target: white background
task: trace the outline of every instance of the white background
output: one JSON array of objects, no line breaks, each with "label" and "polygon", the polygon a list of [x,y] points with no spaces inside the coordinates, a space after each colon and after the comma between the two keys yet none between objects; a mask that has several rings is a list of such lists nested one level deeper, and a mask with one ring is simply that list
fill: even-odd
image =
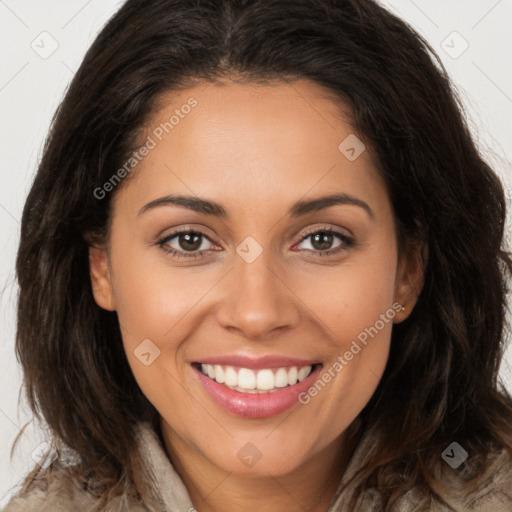
[{"label": "white background", "polygon": [[[0,0],[0,114],[2,119],[0,136],[1,150],[0,195],[0,305],[1,309],[0,356],[0,506],[5,505],[20,479],[34,464],[31,454],[44,439],[44,435],[39,429],[28,427],[11,463],[10,448],[19,428],[31,419],[23,399],[18,410],[21,376],[14,354],[16,286],[14,282],[14,263],[19,234],[21,211],[40,157],[43,143],[51,118],[86,50],[104,24],[123,2],[119,0]],[[467,109],[473,131],[484,156],[499,173],[505,182],[508,197],[512,197],[512,118],[512,68],[510,64],[511,44],[512,0],[383,0],[384,4],[418,30],[438,52],[454,81]],[[509,351],[502,367],[503,378],[512,391],[512,351]],[[44,59],[37,53],[49,52],[56,43],[58,49]]]}]

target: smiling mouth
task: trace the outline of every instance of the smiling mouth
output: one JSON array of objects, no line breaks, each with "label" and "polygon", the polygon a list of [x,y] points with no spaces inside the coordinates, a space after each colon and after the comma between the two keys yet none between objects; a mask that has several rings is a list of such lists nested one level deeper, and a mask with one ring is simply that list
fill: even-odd
[{"label": "smiling mouth", "polygon": [[319,364],[308,365],[300,367],[296,366],[273,368],[266,368],[255,370],[247,368],[223,365],[216,365],[197,363],[192,363],[201,373],[219,384],[238,392],[252,394],[262,394],[273,393],[293,386],[301,382],[309,376]]}]

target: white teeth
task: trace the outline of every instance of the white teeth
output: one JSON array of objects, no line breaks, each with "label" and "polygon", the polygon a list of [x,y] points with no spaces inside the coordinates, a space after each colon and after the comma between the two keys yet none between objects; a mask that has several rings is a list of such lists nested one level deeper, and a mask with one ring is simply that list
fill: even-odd
[{"label": "white teeth", "polygon": [[214,368],[215,376],[215,380],[219,383],[224,383],[224,371],[220,365],[215,365]]},{"label": "white teeth", "polygon": [[289,384],[287,371],[284,368],[280,368],[276,373],[274,376],[275,384],[276,387],[280,388],[285,387]]},{"label": "white teeth", "polygon": [[231,367],[227,367],[225,373],[224,378],[225,376],[225,383],[227,386],[231,386],[236,387],[238,384],[238,376],[236,371]]},{"label": "white teeth", "polygon": [[311,373],[312,369],[311,365],[299,368],[295,367],[283,367],[276,370],[268,369],[264,369],[257,371],[245,368],[241,368],[237,371],[234,367],[217,365],[201,364],[201,369],[202,373],[219,383],[241,392],[251,393],[268,392],[272,392],[277,391],[277,388],[283,388],[289,385],[292,386],[304,380]]},{"label": "white teeth", "polygon": [[297,383],[297,378],[298,372],[297,367],[292,367],[288,372],[288,383],[289,385],[293,385]]},{"label": "white teeth", "polygon": [[275,388],[275,381],[273,371],[268,369],[258,371],[256,383],[256,388],[260,390],[269,390]]},{"label": "white teeth", "polygon": [[246,389],[251,390],[256,388],[256,378],[254,373],[251,369],[241,368],[238,373],[238,386]]},{"label": "white teeth", "polygon": [[311,367],[303,367],[305,368],[301,368],[298,372],[298,377],[297,377],[299,382],[303,381],[309,374],[311,369]]}]

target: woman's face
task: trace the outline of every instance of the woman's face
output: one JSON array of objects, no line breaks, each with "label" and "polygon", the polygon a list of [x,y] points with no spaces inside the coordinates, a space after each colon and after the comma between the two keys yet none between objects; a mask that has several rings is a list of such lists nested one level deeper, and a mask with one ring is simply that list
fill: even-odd
[{"label": "woman's face", "polygon": [[[387,191],[368,153],[345,119],[340,106],[326,96],[326,91],[308,81],[270,85],[202,85],[169,95],[158,111],[153,114],[143,138],[147,149],[132,171],[132,177],[115,191],[108,250],[91,249],[91,274],[96,301],[101,307],[117,311],[127,358],[140,388],[160,414],[168,450],[191,455],[226,471],[258,475],[284,475],[330,452],[341,443],[342,434],[373,395],[387,363],[392,323],[403,320],[413,304],[417,272],[405,257],[399,266],[393,213]],[[398,302],[408,308],[399,312]]]}]

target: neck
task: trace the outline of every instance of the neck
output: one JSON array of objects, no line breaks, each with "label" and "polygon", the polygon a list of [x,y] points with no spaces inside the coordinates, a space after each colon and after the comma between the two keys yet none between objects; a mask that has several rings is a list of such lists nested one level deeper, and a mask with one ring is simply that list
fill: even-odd
[{"label": "neck", "polygon": [[352,439],[349,435],[342,434],[332,443],[286,475],[274,476],[269,473],[265,476],[253,477],[225,471],[212,463],[191,446],[185,444],[165,425],[162,430],[165,447],[175,469],[180,475],[188,491],[197,512],[259,512],[263,509],[267,512],[302,512],[306,510],[313,512],[326,512],[337,489],[354,447],[347,447],[344,439]]}]

